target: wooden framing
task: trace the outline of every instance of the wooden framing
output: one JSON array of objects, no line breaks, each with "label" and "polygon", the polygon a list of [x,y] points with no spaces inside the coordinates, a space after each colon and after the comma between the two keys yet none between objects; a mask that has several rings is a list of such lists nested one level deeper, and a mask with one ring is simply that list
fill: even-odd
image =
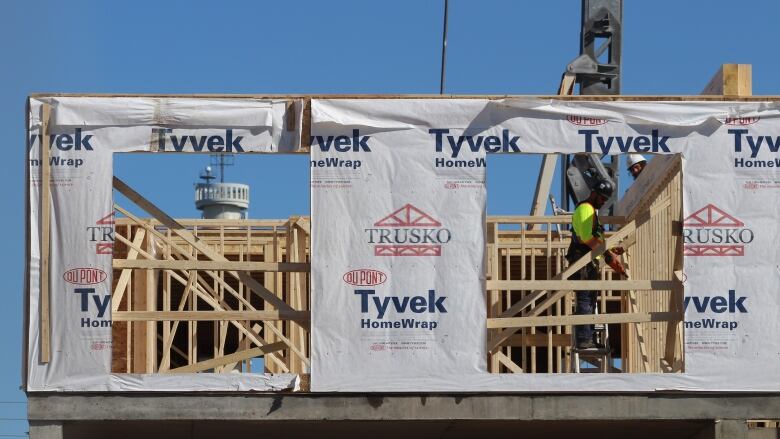
[{"label": "wooden framing", "polygon": [[[204,221],[204,225],[189,228],[170,217],[120,180],[114,179],[115,188],[139,206],[154,216],[156,221],[142,220],[119,206],[114,207],[127,218],[116,226],[116,255],[126,252],[127,258],[114,258],[114,270],[119,270],[113,296],[114,340],[122,338],[121,331],[125,332],[134,342],[126,345],[133,350],[125,356],[134,360],[126,363],[113,362],[114,371],[140,372],[201,371],[203,365],[214,365],[217,372],[233,370],[240,361],[239,369],[249,368],[251,357],[235,356],[235,352],[262,354],[284,372],[305,370],[309,364],[308,355],[304,348],[306,343],[299,334],[308,329],[309,315],[307,311],[297,311],[281,298],[265,289],[251,274],[256,271],[300,272],[310,270],[306,262],[279,263],[271,262],[231,261],[225,256],[239,244],[242,256],[258,251],[248,243],[244,246],[246,236],[251,243],[253,225],[265,225],[265,222],[250,221],[248,226],[241,221],[226,222]],[[138,291],[125,295],[131,271],[146,271],[147,281],[134,289],[147,288],[142,295],[147,301],[130,300],[139,296]],[[280,321],[294,321],[299,335],[297,341],[290,341],[292,331],[285,332],[273,325],[266,330],[254,321]],[[210,324],[213,330],[212,361],[201,360],[204,350],[203,333],[199,331],[202,322]],[[306,241],[302,240],[309,228],[304,221],[295,222],[298,250],[306,254]],[[226,353],[229,331],[241,335],[240,345]],[[175,338],[181,321],[187,322],[187,336],[176,346]],[[162,294],[146,294],[149,289],[158,289],[156,280],[162,273],[165,277]],[[188,365],[173,368],[175,353]],[[275,343],[263,338],[266,332],[274,333]],[[155,310],[159,297],[163,297],[162,311]],[[163,323],[163,334],[158,334],[158,321]],[[174,296],[179,296],[176,309],[171,303]],[[301,292],[308,291],[299,280],[298,288]],[[221,358],[235,360],[224,363],[214,362]],[[127,326],[145,322],[143,328]],[[245,290],[253,292],[253,297],[240,293]],[[279,346],[274,349],[265,349],[268,345]],[[158,350],[163,361],[157,361]],[[274,225],[274,240],[278,228]]]}]

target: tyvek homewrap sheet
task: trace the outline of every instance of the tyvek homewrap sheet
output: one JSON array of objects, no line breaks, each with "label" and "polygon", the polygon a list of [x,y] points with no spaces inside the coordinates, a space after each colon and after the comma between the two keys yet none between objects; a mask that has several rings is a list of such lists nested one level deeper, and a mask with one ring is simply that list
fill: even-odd
[{"label": "tyvek homewrap sheet", "polygon": [[[777,295],[780,276],[778,251],[780,112],[776,103],[682,102],[567,102],[531,99],[483,100],[325,100],[312,102],[312,158],[312,388],[323,391],[648,391],[658,389],[738,391],[779,391]],[[482,214],[474,224],[477,207],[483,204],[484,153],[681,153],[683,160],[684,202],[686,361],[683,374],[488,374],[484,369],[485,324]],[[106,298],[111,287],[111,183],[112,153],[134,151],[191,152],[231,147],[234,152],[283,152],[299,133],[283,129],[284,102],[244,99],[225,100],[146,98],[32,98],[29,116],[29,201],[27,390],[32,391],[93,391],[270,390],[289,387],[295,377],[240,374],[134,375],[110,374],[110,307]],[[52,103],[52,216],[51,281],[52,361],[39,363],[39,237],[40,101]],[[401,327],[372,327],[377,320],[398,322],[401,313],[411,314],[419,340],[399,334]],[[440,275],[448,269],[460,284]],[[405,158],[413,148],[421,157]],[[361,329],[362,319],[370,319],[368,329]],[[441,265],[450,259],[457,269]],[[386,160],[366,157],[376,153]]]},{"label": "tyvek homewrap sheet", "polygon": [[[780,191],[780,111],[777,103],[637,102],[569,102],[526,99],[492,100],[326,100],[313,102],[312,185],[312,389],[326,391],[644,391],[660,389],[778,391],[780,324],[777,319],[780,254],[777,250]],[[443,176],[472,185],[485,170],[476,160],[484,153],[551,153],[556,152],[613,154],[637,152],[660,155],[680,153],[683,158],[685,271],[685,374],[487,374],[468,352],[485,354],[483,340],[485,317],[452,300],[484,301],[485,285],[474,255],[482,256],[483,237],[474,235],[472,264],[447,267],[447,247],[442,245],[442,254],[406,256],[377,252],[374,234],[388,218],[398,218],[396,210],[409,203],[451,228],[453,237],[477,228],[476,201],[462,199],[448,187],[458,184],[431,184]],[[428,351],[389,349],[411,343],[403,328],[362,326],[364,320],[394,322],[404,318],[426,316],[397,305],[430,288],[448,296],[448,317],[459,316],[457,326],[439,325],[427,338]],[[444,293],[447,276],[461,277],[467,268],[469,280]],[[464,230],[454,226],[467,214],[470,219]],[[378,317],[377,307],[387,303],[388,314]],[[387,234],[390,246],[396,234]]]},{"label": "tyvek homewrap sheet", "polygon": [[[29,195],[28,301],[30,312],[28,326],[27,391],[95,391],[118,390],[174,391],[189,390],[277,390],[294,385],[294,375],[271,376],[247,374],[228,374],[145,375],[111,374],[111,305],[113,232],[112,159],[114,153],[144,151],[180,153],[199,152],[273,152],[298,144],[299,130],[287,131],[282,120],[288,103],[281,101],[248,99],[120,98],[61,97],[30,99],[28,157]],[[50,121],[51,205],[50,294],[51,338],[51,362],[40,363],[40,217],[40,118],[42,101],[52,105]]]},{"label": "tyvek homewrap sheet", "polygon": [[[393,111],[399,107],[376,101],[373,106],[341,107],[339,101],[314,102],[311,156],[312,201],[312,258],[319,266],[312,273],[312,347],[312,390],[350,388],[370,382],[392,382],[397,377],[445,374],[485,374],[486,312],[483,289],[484,269],[485,151],[465,149],[456,157],[432,147],[430,128],[448,126],[450,133],[439,132],[440,138],[460,131],[472,121],[467,111],[451,111],[458,108],[476,111],[485,106],[483,101],[419,101],[406,101],[403,108],[416,117],[425,114],[426,120],[405,120],[383,110]],[[467,166],[451,167],[445,163],[462,160]]]}]

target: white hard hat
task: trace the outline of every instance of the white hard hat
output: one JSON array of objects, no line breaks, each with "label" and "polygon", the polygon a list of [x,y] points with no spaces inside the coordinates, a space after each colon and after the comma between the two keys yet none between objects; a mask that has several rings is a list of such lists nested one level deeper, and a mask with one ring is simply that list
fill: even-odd
[{"label": "white hard hat", "polygon": [[640,154],[629,154],[627,158],[627,167],[629,168],[634,165],[641,162],[646,162],[646,159]]}]

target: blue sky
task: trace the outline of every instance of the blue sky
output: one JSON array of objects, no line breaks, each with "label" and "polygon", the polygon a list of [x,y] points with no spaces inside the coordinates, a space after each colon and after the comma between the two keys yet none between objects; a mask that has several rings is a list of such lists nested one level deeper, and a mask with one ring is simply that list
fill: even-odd
[{"label": "blue sky", "polygon": [[[443,1],[221,1],[75,1],[61,2],[28,0],[3,2],[0,8],[0,124],[5,147],[0,171],[11,187],[1,193],[6,212],[0,219],[6,237],[0,261],[6,290],[0,316],[4,354],[0,358],[0,434],[16,434],[27,430],[26,422],[4,419],[26,417],[24,404],[24,394],[19,391],[24,253],[24,101],[32,92],[163,93],[438,93]],[[771,0],[707,1],[655,0],[651,2],[628,1],[624,13],[623,94],[698,94],[722,62],[753,63],[753,94],[780,95],[780,66],[776,46],[780,2]],[[457,94],[554,94],[565,65],[578,54],[580,1],[572,0],[539,2],[451,0],[446,92]],[[306,156],[262,156],[240,161],[228,173],[229,179],[253,184],[252,218],[273,218],[308,212],[308,165]],[[192,204],[192,185],[208,157],[155,157],[135,155],[118,158],[114,172],[176,216],[198,216]],[[505,156],[492,159],[489,168],[489,214],[519,214],[527,212],[538,166],[534,158]]]}]

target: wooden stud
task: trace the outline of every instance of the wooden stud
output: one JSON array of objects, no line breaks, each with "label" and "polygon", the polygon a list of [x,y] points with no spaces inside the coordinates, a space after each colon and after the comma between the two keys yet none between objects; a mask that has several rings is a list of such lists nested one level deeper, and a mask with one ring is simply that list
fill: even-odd
[{"label": "wooden stud", "polygon": [[[548,201],[549,194],[557,164],[558,154],[554,153],[551,154],[544,154],[540,166],[539,176],[535,190],[531,212],[532,216],[544,215]],[[539,230],[539,223],[529,225],[533,230]]]},{"label": "wooden stud", "polygon": [[40,148],[40,167],[41,171],[40,190],[40,231],[41,235],[40,248],[40,354],[40,362],[45,364],[50,362],[51,357],[50,326],[50,263],[51,187],[50,144],[49,128],[51,108],[49,104],[43,103],[41,107]]},{"label": "wooden stud", "polygon": [[[157,332],[156,323],[152,321],[147,321],[145,331],[145,345],[146,350],[145,357],[146,361],[145,368],[145,373],[154,373],[157,363],[157,338],[156,336]],[[146,295],[145,302],[147,312],[155,312],[157,304],[157,288],[155,272],[153,269],[145,270],[145,291]],[[152,252],[153,243],[151,239],[146,239],[145,242],[147,252]]]}]

